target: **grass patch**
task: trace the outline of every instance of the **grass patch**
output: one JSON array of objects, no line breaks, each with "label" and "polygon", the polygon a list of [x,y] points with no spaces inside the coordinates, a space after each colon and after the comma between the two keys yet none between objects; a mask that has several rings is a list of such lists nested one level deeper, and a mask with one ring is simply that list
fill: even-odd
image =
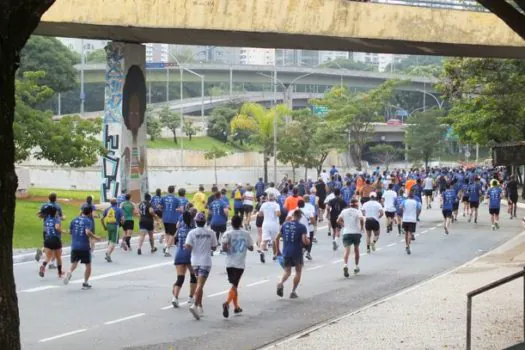
[{"label": "grass patch", "polygon": [[[241,145],[230,143],[224,143],[208,136],[203,136],[201,137],[193,137],[190,142],[188,138],[184,138],[183,143],[183,149],[188,150],[207,151],[211,150],[215,146],[221,148],[229,152],[241,152],[257,150],[257,147],[252,145]],[[172,138],[161,138],[154,141],[148,140],[147,143],[147,147],[153,149],[180,149],[180,138],[179,143],[175,143]]]},{"label": "grass patch", "polygon": [[58,198],[65,198],[73,200],[81,201],[85,201],[86,197],[90,195],[94,198],[94,202],[98,202],[100,198],[100,194],[98,190],[74,190],[58,189],[38,188],[29,188],[28,190],[30,197],[38,197],[47,198],[51,192],[55,192]]}]

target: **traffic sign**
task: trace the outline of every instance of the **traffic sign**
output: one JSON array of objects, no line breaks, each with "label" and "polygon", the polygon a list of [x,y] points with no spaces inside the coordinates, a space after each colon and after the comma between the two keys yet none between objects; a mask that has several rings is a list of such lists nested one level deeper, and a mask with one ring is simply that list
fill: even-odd
[{"label": "traffic sign", "polygon": [[471,154],[468,150],[465,152],[465,157],[468,158],[472,155]]},{"label": "traffic sign", "polygon": [[325,117],[328,112],[328,107],[323,105],[312,105],[312,110],[313,114],[320,117]]}]

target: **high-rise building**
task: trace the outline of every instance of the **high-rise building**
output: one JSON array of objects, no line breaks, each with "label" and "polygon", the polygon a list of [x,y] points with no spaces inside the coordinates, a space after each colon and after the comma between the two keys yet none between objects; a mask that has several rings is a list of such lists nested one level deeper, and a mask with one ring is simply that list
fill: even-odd
[{"label": "high-rise building", "polygon": [[279,66],[317,66],[320,64],[319,55],[318,51],[305,50],[287,49],[275,49],[275,64]]},{"label": "high-rise building", "polygon": [[146,49],[146,62],[161,62],[165,63],[169,61],[169,44],[148,43],[146,45],[145,43]]},{"label": "high-rise building", "polygon": [[240,57],[239,63],[249,65],[275,65],[275,49],[257,48],[251,48],[245,47],[240,49]]},{"label": "high-rise building", "polygon": [[239,64],[240,48],[228,47],[206,46],[175,45],[174,45],[170,45],[170,49],[173,54],[186,60],[193,62],[206,63]]}]

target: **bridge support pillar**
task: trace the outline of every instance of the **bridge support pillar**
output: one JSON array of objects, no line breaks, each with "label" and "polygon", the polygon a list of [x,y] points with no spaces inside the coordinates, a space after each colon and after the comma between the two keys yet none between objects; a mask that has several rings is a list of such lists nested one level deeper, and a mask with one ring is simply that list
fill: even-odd
[{"label": "bridge support pillar", "polygon": [[145,49],[143,45],[118,42],[111,42],[106,47],[107,61],[105,73],[105,101],[103,127],[103,143],[106,153],[102,158],[101,201],[106,202],[113,198],[117,197],[119,193],[125,192],[130,194],[134,202],[139,202],[148,191],[146,139],[146,121],[145,117],[147,93],[145,75]]}]

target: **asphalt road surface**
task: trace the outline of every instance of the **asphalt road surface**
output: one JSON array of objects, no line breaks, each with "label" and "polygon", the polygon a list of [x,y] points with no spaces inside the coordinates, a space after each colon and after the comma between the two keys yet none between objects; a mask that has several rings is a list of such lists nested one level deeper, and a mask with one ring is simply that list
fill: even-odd
[{"label": "asphalt road surface", "polygon": [[[299,299],[293,300],[287,298],[291,288],[291,279],[285,286],[285,298],[276,297],[276,283],[282,271],[281,267],[270,259],[266,264],[261,264],[257,253],[248,252],[247,265],[239,290],[239,300],[244,314],[223,319],[221,306],[225,299],[229,288],[224,265],[224,256],[214,256],[212,271],[206,286],[203,304],[205,316],[198,322],[192,317],[185,302],[188,291],[188,275],[179,299],[183,304],[178,310],[171,307],[171,288],[177,276],[171,258],[164,258],[160,252],[149,254],[149,244],[145,243],[142,256],[118,250],[113,255],[113,264],[105,263],[103,252],[96,252],[93,263],[92,290],[82,291],[83,265],[78,268],[67,287],[56,276],[56,270],[47,270],[45,278],[38,277],[38,264],[34,262],[16,264],[15,271],[21,317],[22,349],[249,349],[258,348],[309,327],[354,310],[461,264],[499,245],[522,231],[520,220],[509,220],[506,214],[502,215],[501,230],[491,231],[487,206],[482,204],[478,224],[468,224],[466,218],[460,217],[458,223],[453,224],[450,235],[444,236],[440,209],[436,201],[433,209],[423,211],[411,255],[407,256],[404,250],[403,237],[397,235],[397,229],[386,235],[384,220],[377,251],[361,257],[361,274],[345,279],[342,273],[342,248],[332,252],[331,238],[327,236],[326,221],[321,224],[312,253],[313,261],[306,261],[302,280],[298,290]],[[65,257],[65,269],[69,267],[69,257]],[[361,250],[366,251],[366,245],[362,241]]]}]

